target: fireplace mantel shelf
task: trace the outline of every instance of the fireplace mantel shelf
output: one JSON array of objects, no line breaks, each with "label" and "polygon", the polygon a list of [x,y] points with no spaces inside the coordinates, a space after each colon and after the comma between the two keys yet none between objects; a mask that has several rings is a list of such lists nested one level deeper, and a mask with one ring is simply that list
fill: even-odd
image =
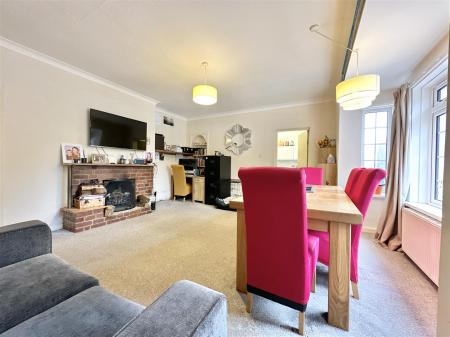
[{"label": "fireplace mantel shelf", "polygon": [[64,166],[98,166],[117,167],[152,167],[154,166],[153,162],[152,164],[117,164],[97,163],[70,163],[68,164],[64,164]]}]

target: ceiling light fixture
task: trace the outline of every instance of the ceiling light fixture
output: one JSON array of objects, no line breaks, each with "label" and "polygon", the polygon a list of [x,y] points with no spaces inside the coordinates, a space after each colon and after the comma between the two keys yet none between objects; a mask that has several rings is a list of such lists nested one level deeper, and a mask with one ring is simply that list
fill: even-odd
[{"label": "ceiling light fixture", "polygon": [[357,49],[351,49],[336,41],[330,37],[320,32],[318,23],[309,27],[311,32],[315,33],[356,54],[356,76],[340,82],[336,87],[336,101],[339,103],[343,110],[355,110],[365,108],[371,106],[373,102],[380,92],[380,76],[376,74],[359,75],[359,53]]},{"label": "ceiling light fixture", "polygon": [[217,103],[217,89],[214,87],[207,84],[207,70],[208,62],[204,61],[201,64],[202,67],[204,67],[204,83],[197,85],[193,87],[193,100],[196,104],[203,105],[212,105]]}]

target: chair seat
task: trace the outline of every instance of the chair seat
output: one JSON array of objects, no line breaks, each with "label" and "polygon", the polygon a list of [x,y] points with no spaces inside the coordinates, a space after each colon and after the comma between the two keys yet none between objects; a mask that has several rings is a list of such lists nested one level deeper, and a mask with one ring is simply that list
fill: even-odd
[{"label": "chair seat", "polygon": [[1,333],[38,314],[93,286],[98,285],[98,280],[72,267],[52,254],[47,254],[32,258],[1,268],[0,277],[0,333]]},{"label": "chair seat", "polygon": [[192,185],[190,183],[186,183],[177,193],[173,193],[177,196],[181,197],[185,197],[192,193]]},{"label": "chair seat", "polygon": [[328,266],[329,264],[329,233],[320,231],[309,230],[308,232],[309,238],[314,238],[318,241],[320,242],[318,249],[318,261]]},{"label": "chair seat", "polygon": [[96,337],[111,337],[125,325],[141,313],[144,308],[140,305],[113,294],[98,286],[94,286],[45,311],[10,329],[0,336],[5,337],[19,337],[23,336],[32,337],[46,337],[50,336],[67,337],[83,336]]}]

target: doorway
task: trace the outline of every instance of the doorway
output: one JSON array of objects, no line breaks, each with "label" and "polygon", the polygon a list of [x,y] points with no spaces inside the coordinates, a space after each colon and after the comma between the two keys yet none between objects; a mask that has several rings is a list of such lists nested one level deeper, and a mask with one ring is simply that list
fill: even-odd
[{"label": "doorway", "polygon": [[283,130],[277,131],[276,162],[277,167],[308,167],[308,151],[309,133],[309,129],[291,129],[289,130]]}]

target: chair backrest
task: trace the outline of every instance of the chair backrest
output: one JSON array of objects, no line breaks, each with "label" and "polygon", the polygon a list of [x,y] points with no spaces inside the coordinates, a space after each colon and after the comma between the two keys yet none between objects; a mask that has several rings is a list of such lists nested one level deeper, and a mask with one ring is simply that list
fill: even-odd
[{"label": "chair backrest", "polygon": [[350,197],[362,214],[364,219],[366,214],[374,193],[377,187],[381,181],[385,178],[386,174],[385,170],[376,168],[366,168],[361,170],[359,175],[356,179],[351,189],[350,193]]},{"label": "chair backrest", "polygon": [[259,294],[299,310],[296,304],[305,305],[309,299],[311,274],[309,266],[306,200],[306,180],[304,170],[296,168],[255,167],[257,168],[240,168],[239,175],[242,186],[245,209],[247,244],[247,281],[248,289],[258,289]]},{"label": "chair backrest", "polygon": [[172,173],[173,176],[174,190],[175,195],[178,195],[178,193],[183,193],[186,183],[186,179],[184,167],[183,165],[177,165],[173,164],[175,165],[171,165]]},{"label": "chair backrest", "polygon": [[309,185],[322,185],[323,183],[323,168],[317,167],[304,167],[302,168],[305,172],[306,176],[306,184]]},{"label": "chair backrest", "polygon": [[354,186],[364,168],[356,168],[352,169],[347,180],[347,182],[345,188],[345,192],[353,201],[352,194],[356,189],[353,189]]},{"label": "chair backrest", "polygon": [[[347,194],[362,214],[364,220],[375,190],[381,180],[385,178],[386,172],[382,169],[360,168],[356,168],[351,171],[347,184],[349,186],[349,190],[347,192],[347,185],[345,190]],[[352,282],[358,282],[358,258],[359,244],[362,228],[362,223],[360,224],[353,224],[351,231],[351,266],[350,277]]]}]

